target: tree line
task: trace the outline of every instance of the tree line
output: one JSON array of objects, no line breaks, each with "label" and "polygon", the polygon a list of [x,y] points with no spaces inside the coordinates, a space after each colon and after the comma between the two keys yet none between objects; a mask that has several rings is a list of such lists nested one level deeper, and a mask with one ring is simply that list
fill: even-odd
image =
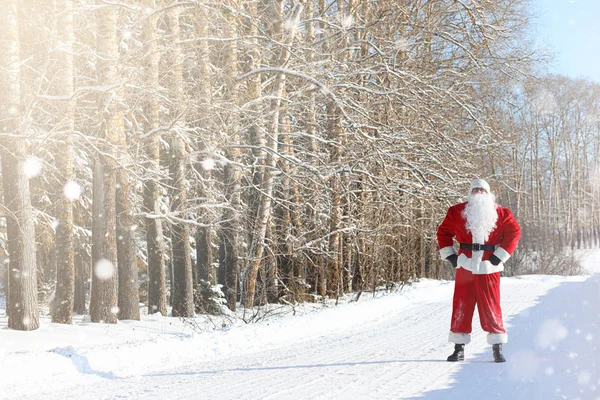
[{"label": "tree line", "polygon": [[39,305],[49,305],[53,323],[72,323],[73,313],[89,314],[92,322],[114,323],[119,319],[140,319],[140,301],[149,313],[186,317],[210,310],[212,288],[220,284],[229,310],[273,302],[308,302],[421,277],[448,278],[453,274],[438,257],[434,233],[448,206],[462,199],[472,177],[488,178],[502,203],[513,209],[525,231],[521,247],[506,273],[563,272],[563,249],[598,245],[597,167],[600,96],[597,83],[543,75],[544,56],[527,39],[531,27],[528,1],[326,0],[50,0],[0,1],[0,147],[3,201],[0,236],[5,254],[3,286],[10,329],[29,330],[39,327]]}]

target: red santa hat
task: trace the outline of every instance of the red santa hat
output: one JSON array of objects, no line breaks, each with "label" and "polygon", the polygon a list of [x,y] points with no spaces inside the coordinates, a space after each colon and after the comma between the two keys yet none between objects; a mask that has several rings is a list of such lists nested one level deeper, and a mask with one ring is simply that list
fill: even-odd
[{"label": "red santa hat", "polygon": [[474,179],[476,180],[472,181],[469,192],[476,188],[481,188],[485,189],[487,193],[490,193],[490,187],[488,183],[485,180],[481,179]]}]

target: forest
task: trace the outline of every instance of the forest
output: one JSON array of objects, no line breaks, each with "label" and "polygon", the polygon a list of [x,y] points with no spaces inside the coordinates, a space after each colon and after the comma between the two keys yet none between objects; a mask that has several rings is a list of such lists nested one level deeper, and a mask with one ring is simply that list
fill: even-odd
[{"label": "forest", "polygon": [[115,323],[119,320],[140,320],[140,312],[186,318],[199,313],[219,313],[221,301],[232,311],[273,303],[295,304],[396,285],[418,278],[449,279],[455,273],[440,259],[434,234],[449,205],[463,201],[472,178],[488,179],[499,203],[513,211],[524,232],[518,249],[507,265],[504,274],[573,274],[580,267],[567,250],[600,245],[600,84],[545,73],[551,55],[534,44],[529,0],[0,0],[0,148],[3,201],[0,206],[0,289],[6,299],[9,329],[37,330],[40,312],[50,312],[53,322],[71,324],[74,314],[88,314],[92,322]]}]

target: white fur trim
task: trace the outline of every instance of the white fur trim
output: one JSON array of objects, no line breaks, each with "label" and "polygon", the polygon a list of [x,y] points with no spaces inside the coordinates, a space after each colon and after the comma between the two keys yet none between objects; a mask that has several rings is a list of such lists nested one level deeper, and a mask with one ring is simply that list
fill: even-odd
[{"label": "white fur trim", "polygon": [[471,269],[471,259],[469,258],[464,254],[460,254],[458,257],[457,264],[458,267],[461,267],[465,269],[470,271]]},{"label": "white fur trim", "polygon": [[481,188],[485,189],[489,194],[491,192],[489,184],[484,180],[482,179],[475,179],[471,184],[470,188],[470,192],[475,188]]},{"label": "white fur trim", "polygon": [[508,341],[508,335],[505,333],[488,333],[487,338],[487,343],[491,345],[496,344],[506,344]]},{"label": "white fur trim", "polygon": [[453,246],[448,246],[439,250],[442,259],[446,259],[449,256],[453,254],[456,254],[456,252]]},{"label": "white fur trim", "polygon": [[495,266],[489,261],[483,261],[478,264],[478,268],[476,270],[472,271],[474,275],[475,274],[489,274],[502,271],[504,270],[504,266],[502,262],[496,266]]},{"label": "white fur trim", "polygon": [[500,247],[499,247],[494,251],[494,255],[499,258],[502,262],[503,263],[505,263],[511,256],[507,251]]},{"label": "white fur trim", "polygon": [[473,259],[469,258],[464,254],[460,254],[457,263],[457,267],[461,267],[472,272],[474,274],[489,274],[502,271],[504,270],[504,265],[505,264],[501,263],[495,266],[488,261],[479,261],[479,259]]},{"label": "white fur trim", "polygon": [[451,343],[460,344],[469,344],[471,340],[471,334],[467,333],[458,333],[450,331],[449,333],[449,337],[448,341]]}]

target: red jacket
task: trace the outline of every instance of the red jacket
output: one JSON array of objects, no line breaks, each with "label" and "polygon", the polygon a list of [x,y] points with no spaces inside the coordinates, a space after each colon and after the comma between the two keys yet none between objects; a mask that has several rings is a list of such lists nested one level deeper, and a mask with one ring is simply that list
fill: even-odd
[{"label": "red jacket", "polygon": [[[488,240],[481,244],[492,245],[496,246],[495,251],[473,251],[465,249],[459,249],[457,266],[469,270],[475,274],[487,274],[502,271],[504,267],[503,263],[509,259],[517,246],[520,236],[520,227],[509,209],[499,206],[497,208],[498,218],[495,229],[490,234]],[[466,230],[466,219],[461,215],[467,203],[465,202],[450,207],[445,218],[437,231],[437,237],[440,254],[444,259],[456,252],[453,246],[453,237],[458,242],[464,244],[473,244],[472,233]],[[502,261],[499,265],[495,266],[488,261],[493,253]]]}]

